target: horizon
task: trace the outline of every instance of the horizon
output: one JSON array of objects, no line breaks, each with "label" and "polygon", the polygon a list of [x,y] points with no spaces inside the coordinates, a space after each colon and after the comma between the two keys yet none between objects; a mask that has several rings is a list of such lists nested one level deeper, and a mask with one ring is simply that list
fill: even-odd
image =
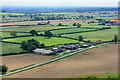
[{"label": "horizon", "polygon": [[44,0],[46,1],[40,0],[24,0],[26,1],[22,0],[8,0],[10,1],[6,0],[2,0],[0,5],[4,7],[10,6],[11,8],[12,6],[15,7],[13,6],[20,7],[118,7],[118,4],[119,0],[109,0],[111,1],[103,0],[98,1],[94,0],[88,0],[90,1],[86,0],[83,1],[79,0],[73,0],[75,1],[69,0]]}]

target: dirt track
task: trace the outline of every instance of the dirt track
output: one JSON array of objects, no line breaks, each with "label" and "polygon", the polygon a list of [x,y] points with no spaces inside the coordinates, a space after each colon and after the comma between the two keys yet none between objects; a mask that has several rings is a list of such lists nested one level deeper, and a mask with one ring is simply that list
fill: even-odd
[{"label": "dirt track", "polygon": [[4,64],[8,66],[10,71],[11,70],[12,70],[20,68],[26,66],[33,64],[35,64],[48,60],[52,58],[53,57],[39,55],[35,54],[20,54],[22,55],[18,55],[4,56],[2,58],[2,64]]},{"label": "dirt track", "polygon": [[75,55],[68,58],[66,58],[62,60],[49,64],[39,67],[29,70],[19,73],[9,76],[6,77],[13,78],[58,78],[63,77],[61,78],[66,77],[76,77],[86,75],[95,74],[99,74],[113,72],[117,72],[118,70],[118,45],[116,44],[110,44],[112,45],[108,45],[103,47],[92,49],[88,51],[84,52],[80,54]]}]

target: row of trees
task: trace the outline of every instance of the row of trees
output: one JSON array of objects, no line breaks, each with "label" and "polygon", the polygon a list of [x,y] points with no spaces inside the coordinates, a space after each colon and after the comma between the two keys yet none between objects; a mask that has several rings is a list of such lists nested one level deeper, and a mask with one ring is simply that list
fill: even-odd
[{"label": "row of trees", "polygon": [[[74,23],[71,25],[70,26],[77,26],[77,28],[80,28],[81,26],[81,24],[79,23]],[[60,23],[56,26],[67,26],[65,25],[64,25],[61,23]],[[68,26],[70,25],[67,25]]]},{"label": "row of trees", "polygon": [[[48,37],[52,37],[54,35],[49,31],[50,30],[44,32],[44,37],[45,36]],[[35,30],[31,30],[29,33],[33,36],[39,36],[38,32]],[[16,31],[12,31],[11,33],[10,31],[10,35],[14,37],[17,37],[17,32]],[[39,34],[42,35],[43,35],[43,34]]]},{"label": "row of trees", "polygon": [[47,23],[43,22],[45,23],[41,22],[43,23],[39,23],[36,25],[46,25],[50,24],[50,21],[45,22]]}]

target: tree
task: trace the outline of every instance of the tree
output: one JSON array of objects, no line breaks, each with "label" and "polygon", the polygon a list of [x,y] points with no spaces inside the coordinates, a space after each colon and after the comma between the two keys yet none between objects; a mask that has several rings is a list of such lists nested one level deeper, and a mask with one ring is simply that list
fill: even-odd
[{"label": "tree", "polygon": [[28,50],[28,46],[27,43],[28,45],[27,41],[22,41],[21,43],[21,47],[19,48],[22,48],[24,50]]},{"label": "tree", "polygon": [[62,23],[59,23],[58,26],[63,26]]},{"label": "tree", "polygon": [[77,26],[77,24],[75,23],[73,23],[73,26]]},{"label": "tree", "polygon": [[116,35],[114,35],[114,42],[117,43],[118,41],[118,36]]},{"label": "tree", "polygon": [[26,50],[30,52],[31,52],[35,49],[38,48],[42,48],[46,46],[44,44],[40,44],[40,42],[36,40],[32,39],[29,40],[25,41],[22,41],[21,43],[21,47],[20,48],[24,49],[22,50]]},{"label": "tree", "polygon": [[61,37],[60,33],[59,35],[58,33],[58,37]]},{"label": "tree", "polygon": [[78,23],[77,26],[77,28],[80,28],[81,26],[82,25]]},{"label": "tree", "polygon": [[35,45],[31,45],[29,48],[30,53],[31,52],[37,48]]},{"label": "tree", "polygon": [[31,29],[30,34],[34,36],[39,34],[37,32],[36,30],[32,30]]},{"label": "tree", "polygon": [[83,36],[79,36],[78,39],[79,41],[83,41],[84,37],[83,39]]},{"label": "tree", "polygon": [[7,72],[8,68],[6,65],[2,65],[1,67],[0,65],[0,70],[3,74]]},{"label": "tree", "polygon": [[45,24],[50,24],[50,21],[49,21]]},{"label": "tree", "polygon": [[44,48],[45,46],[45,44],[43,42],[41,45],[41,48]]},{"label": "tree", "polygon": [[54,36],[53,35],[50,31],[46,31],[44,32],[45,36],[50,37]]},{"label": "tree", "polygon": [[10,35],[14,36],[12,37],[17,37],[17,35],[16,31],[12,31],[11,33],[10,31]]}]

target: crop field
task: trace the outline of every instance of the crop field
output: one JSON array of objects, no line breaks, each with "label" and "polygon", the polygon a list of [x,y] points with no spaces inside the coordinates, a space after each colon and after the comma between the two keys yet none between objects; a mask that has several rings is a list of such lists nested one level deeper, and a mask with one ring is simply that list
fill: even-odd
[{"label": "crop field", "polygon": [[96,41],[97,40],[101,40],[105,41],[112,40],[115,34],[117,35],[118,33],[118,28],[115,28],[106,30],[91,32],[81,33],[70,34],[62,35],[63,36],[74,38],[78,38],[78,36],[82,35],[85,39],[86,40]]},{"label": "crop field", "polygon": [[17,53],[15,54],[22,52],[22,48],[21,50],[20,45],[16,44],[6,43],[1,43],[0,41],[0,43],[2,46],[2,53],[0,53],[0,54],[4,54]]},{"label": "crop field", "polygon": [[62,34],[68,33],[72,33],[76,32],[85,31],[96,30],[94,29],[90,29],[78,28],[73,28],[69,29],[65,29],[61,30],[50,31],[54,34],[61,34],[64,33]]},{"label": "crop field", "polygon": [[25,37],[15,38],[9,39],[5,39],[2,41],[14,42],[18,42],[19,43],[25,40],[32,39],[34,39],[40,42],[40,43],[44,43],[46,46],[50,46],[59,44],[72,43],[76,43],[80,41],[74,40],[63,38],[50,37],[52,38],[45,37],[37,36],[35,37]]}]

